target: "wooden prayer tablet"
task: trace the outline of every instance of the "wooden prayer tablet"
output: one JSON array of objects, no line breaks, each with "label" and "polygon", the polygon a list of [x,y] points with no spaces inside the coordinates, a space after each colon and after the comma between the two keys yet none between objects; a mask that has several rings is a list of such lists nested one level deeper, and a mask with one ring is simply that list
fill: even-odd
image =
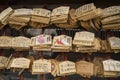
[{"label": "wooden prayer tablet", "polygon": [[83,52],[81,53],[90,52],[95,52],[100,51],[101,47],[99,38],[98,40],[96,37],[92,46],[86,46],[80,45],[76,45],[76,52]]},{"label": "wooden prayer tablet", "polygon": [[115,60],[110,59],[108,60],[103,61],[103,65],[104,71],[111,71],[116,72],[120,72],[120,61],[117,61]]},{"label": "wooden prayer tablet", "polygon": [[33,8],[31,21],[36,22],[43,24],[49,24],[50,21],[51,11],[46,9],[38,8]]},{"label": "wooden prayer tablet", "polygon": [[[52,10],[51,17],[51,23],[63,23],[67,23],[69,11],[69,8],[71,7],[67,6],[62,6],[57,8],[56,8]],[[63,22],[61,22],[61,21],[62,21]]]},{"label": "wooden prayer tablet", "polygon": [[74,40],[83,41],[93,42],[94,40],[95,34],[91,32],[83,31],[79,32],[76,32],[74,39]]},{"label": "wooden prayer tablet", "polygon": [[88,3],[90,4],[86,4],[82,6],[77,9],[76,10],[75,15],[78,17],[82,16],[84,12],[85,13],[95,9],[97,8],[94,6],[94,3]]},{"label": "wooden prayer tablet", "polygon": [[10,7],[7,8],[0,13],[0,28],[3,28],[7,23],[8,25],[8,20],[10,15],[13,13],[13,9]]},{"label": "wooden prayer tablet", "polygon": [[43,35],[39,35],[35,37],[32,37],[31,40],[31,45],[33,48],[33,50],[40,51],[51,51],[52,39],[53,38],[49,35],[41,34]]},{"label": "wooden prayer tablet", "polygon": [[32,15],[32,9],[22,8],[18,9],[14,10],[14,11],[13,15],[16,16],[28,16]]},{"label": "wooden prayer tablet", "polygon": [[33,10],[32,15],[44,17],[48,17],[48,19],[51,15],[51,11],[46,9],[38,8],[33,8]]},{"label": "wooden prayer tablet", "polygon": [[64,52],[68,52],[72,50],[72,37],[66,36],[68,35],[59,35],[61,36],[56,36],[53,38],[53,42],[52,47],[51,47],[53,52],[62,52],[60,51]]},{"label": "wooden prayer tablet", "polygon": [[98,9],[93,10],[89,12],[85,13],[80,17],[79,16],[78,20],[82,20],[85,21],[99,17],[102,15],[102,9],[98,8]]},{"label": "wooden prayer tablet", "polygon": [[106,17],[118,14],[120,15],[120,6],[112,6],[105,8],[103,11],[103,17],[102,15],[103,18]]},{"label": "wooden prayer tablet", "polygon": [[21,8],[19,9],[15,9],[12,15],[10,15],[9,19],[9,23],[10,27],[14,28],[18,30],[27,25],[30,20],[30,18],[32,14],[32,9]]},{"label": "wooden prayer tablet", "polygon": [[36,60],[33,62],[32,69],[32,74],[42,74],[51,73],[52,69],[51,68],[52,65],[50,60],[42,59],[38,59],[40,60]]},{"label": "wooden prayer tablet", "polygon": [[70,37],[65,35],[61,35],[59,36],[55,36],[53,40],[53,46],[64,46],[62,47],[67,46],[72,46],[72,37]]},{"label": "wooden prayer tablet", "polygon": [[112,37],[108,38],[108,41],[110,45],[111,49],[120,49],[120,38],[116,37]]},{"label": "wooden prayer tablet", "polygon": [[0,69],[4,69],[6,66],[8,58],[3,56],[0,56]]},{"label": "wooden prayer tablet", "polygon": [[51,16],[64,15],[68,14],[69,12],[69,8],[71,7],[67,6],[60,6],[60,7],[53,9],[52,12]]},{"label": "wooden prayer tablet", "polygon": [[77,62],[76,63],[76,68],[77,74],[79,74],[83,76],[85,75],[86,76],[90,76],[94,75],[94,64],[90,62],[83,61],[79,61]]},{"label": "wooden prayer tablet", "polygon": [[120,76],[120,61],[115,60],[111,59],[107,60],[102,61],[103,65],[103,71],[104,69],[103,75],[106,77],[116,77]]},{"label": "wooden prayer tablet", "polygon": [[76,70],[75,63],[70,61],[62,61],[64,62],[60,62],[59,65],[59,72],[60,74],[58,75],[68,75],[76,73]]},{"label": "wooden prayer tablet", "polygon": [[12,37],[4,36],[0,36],[0,47],[3,48],[8,48],[12,47]]},{"label": "wooden prayer tablet", "polygon": [[3,19],[6,18],[7,19],[9,15],[13,12],[13,9],[10,7],[8,7],[8,8],[1,12],[0,15],[0,21],[1,23]]},{"label": "wooden prayer tablet", "polygon": [[101,63],[103,63],[103,71],[104,69],[103,75],[106,77],[116,77],[120,76],[120,61],[115,60],[111,59],[107,60],[105,60]]},{"label": "wooden prayer tablet", "polygon": [[113,20],[113,22],[120,19],[120,15],[113,15],[115,16],[111,16],[104,18],[103,18],[101,22],[103,23],[101,24],[109,24],[109,22],[112,22]]},{"label": "wooden prayer tablet", "polygon": [[15,48],[19,48],[17,49],[21,48],[25,48],[29,49],[30,48],[31,40],[31,39],[21,36],[17,36],[19,37],[14,37],[12,40],[12,47]]},{"label": "wooden prayer tablet", "polygon": [[[119,29],[120,27],[119,26],[120,26],[119,22],[120,22],[119,19],[120,19],[120,12],[119,12],[119,14],[111,15],[111,16],[107,16],[107,17],[102,18],[102,21],[101,21],[103,25],[103,28],[104,30],[107,30],[107,29]],[[115,6],[113,6],[113,9],[115,7],[116,8]],[[117,6],[118,7],[118,6]],[[112,7],[111,7],[112,8]],[[117,9],[118,10],[118,9]],[[119,10],[120,11],[120,10]],[[112,12],[112,11],[111,11]]]},{"label": "wooden prayer tablet", "polygon": [[30,60],[26,58],[17,58],[13,59],[13,60],[11,64],[11,68],[29,68],[30,62]]},{"label": "wooden prayer tablet", "polygon": [[52,43],[52,37],[49,35],[41,34],[43,35],[39,35],[35,37],[30,38],[32,39],[32,44],[36,46],[39,45],[51,45]]}]

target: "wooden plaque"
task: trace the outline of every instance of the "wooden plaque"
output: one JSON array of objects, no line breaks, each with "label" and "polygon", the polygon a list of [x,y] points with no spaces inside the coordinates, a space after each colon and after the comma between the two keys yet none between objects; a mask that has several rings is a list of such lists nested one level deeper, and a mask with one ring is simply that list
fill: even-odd
[{"label": "wooden plaque", "polygon": [[71,7],[67,6],[63,6],[53,9],[51,16],[64,15],[68,14],[69,12],[69,8]]},{"label": "wooden plaque", "polygon": [[108,38],[108,39],[111,49],[120,49],[120,38],[116,37],[112,37]]},{"label": "wooden plaque", "polygon": [[95,37],[94,33],[89,32],[85,31],[81,31],[83,32],[76,32],[74,39],[74,40],[87,41],[93,42],[94,41],[94,37]]},{"label": "wooden plaque", "polygon": [[10,48],[12,45],[12,37],[4,36],[0,36],[0,47],[6,48]]},{"label": "wooden plaque", "polygon": [[41,74],[42,72],[42,74],[47,73],[51,73],[51,61],[49,60],[44,59],[40,59],[35,61],[34,60],[32,67],[32,74],[35,74],[33,73],[37,74]]},{"label": "wooden plaque", "polygon": [[104,71],[113,71],[120,72],[120,61],[113,60],[111,59],[112,60],[107,60],[103,61],[103,65]]},{"label": "wooden plaque", "polygon": [[63,61],[65,62],[60,62],[59,65],[59,70],[61,75],[64,74],[71,74],[76,73],[75,63],[70,61]]},{"label": "wooden plaque", "polygon": [[12,40],[12,47],[15,48],[29,48],[30,46],[31,40],[28,38],[21,36],[17,37],[14,37]]},{"label": "wooden plaque", "polygon": [[11,64],[11,67],[14,68],[29,68],[30,62],[30,60],[26,58],[17,58],[13,59],[13,60]]},{"label": "wooden plaque", "polygon": [[104,9],[103,12],[103,16],[101,17],[106,17],[117,14],[120,14],[120,6],[111,6],[109,7]]},{"label": "wooden plaque", "polygon": [[87,75],[91,76],[94,75],[94,64],[90,62],[82,61],[78,61],[80,62],[76,62],[76,68],[77,74],[83,75]]},{"label": "wooden plaque", "polygon": [[53,46],[72,46],[72,38],[68,36],[64,35],[59,35],[61,36],[55,36],[53,40]]},{"label": "wooden plaque", "polygon": [[1,12],[0,15],[0,21],[1,23],[2,19],[9,15],[13,12],[13,9],[10,7],[8,7],[8,8]]},{"label": "wooden plaque", "polygon": [[14,11],[13,15],[16,16],[28,16],[32,15],[32,9],[20,8],[22,9],[18,9],[14,10]]},{"label": "wooden plaque", "polygon": [[75,13],[77,17],[79,17],[83,15],[83,13],[89,12],[90,11],[96,9],[96,6],[95,8],[94,3],[88,3],[90,4],[86,4],[82,6],[77,9],[76,8],[76,13]]},{"label": "wooden plaque", "polygon": [[48,17],[48,19],[51,15],[51,11],[46,9],[38,8],[33,8],[33,10],[32,15],[44,17]]},{"label": "wooden plaque", "polygon": [[52,43],[52,37],[49,35],[48,35],[42,34],[44,35],[40,35],[32,38],[33,44],[34,45],[51,45]]},{"label": "wooden plaque", "polygon": [[9,59],[3,56],[0,56],[0,69],[2,69],[6,67],[7,61]]}]

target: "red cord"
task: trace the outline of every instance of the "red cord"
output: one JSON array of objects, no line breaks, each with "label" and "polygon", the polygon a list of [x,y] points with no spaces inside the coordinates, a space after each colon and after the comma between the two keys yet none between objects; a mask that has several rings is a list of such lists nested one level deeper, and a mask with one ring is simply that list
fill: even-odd
[{"label": "red cord", "polygon": [[20,80],[24,80],[23,72],[22,74],[21,72],[20,79]]}]

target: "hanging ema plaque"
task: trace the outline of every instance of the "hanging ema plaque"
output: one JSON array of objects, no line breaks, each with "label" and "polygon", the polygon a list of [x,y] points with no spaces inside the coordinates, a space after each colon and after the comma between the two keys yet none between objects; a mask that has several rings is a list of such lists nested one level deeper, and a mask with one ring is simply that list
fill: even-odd
[{"label": "hanging ema plaque", "polygon": [[107,60],[103,61],[103,65],[104,71],[113,71],[120,72],[120,61],[113,60],[111,59],[112,60]]},{"label": "hanging ema plaque", "polygon": [[51,61],[49,60],[44,59],[40,59],[35,61],[34,60],[32,67],[32,74],[40,74],[51,73]]},{"label": "hanging ema plaque", "polygon": [[4,36],[0,36],[0,47],[5,48],[13,46],[12,45],[12,37]]},{"label": "hanging ema plaque", "polygon": [[12,40],[12,47],[15,48],[29,48],[30,47],[31,39],[21,36],[17,37],[14,37]]},{"label": "hanging ema plaque", "polygon": [[13,60],[10,67],[13,68],[29,68],[30,62],[30,60],[26,58],[17,58],[13,59]]},{"label": "hanging ema plaque", "polygon": [[110,45],[111,49],[119,49],[120,51],[120,38],[116,37],[110,37],[109,36],[108,41]]},{"label": "hanging ema plaque", "polygon": [[7,59],[8,60],[6,57],[2,56],[0,56],[0,69],[6,68],[5,67],[7,63]]},{"label": "hanging ema plaque", "polygon": [[60,62],[59,65],[59,75],[68,75],[76,73],[75,63],[70,61],[63,61],[65,62]]}]

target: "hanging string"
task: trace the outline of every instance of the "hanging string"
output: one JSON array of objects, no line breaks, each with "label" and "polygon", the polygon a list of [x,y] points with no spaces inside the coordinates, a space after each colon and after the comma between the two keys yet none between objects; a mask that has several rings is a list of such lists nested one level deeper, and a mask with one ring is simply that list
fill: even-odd
[{"label": "hanging string", "polygon": [[60,54],[54,59],[59,60],[59,58],[62,56]]},{"label": "hanging string", "polygon": [[20,51],[19,53],[19,57],[23,57],[23,55],[24,51]]},{"label": "hanging string", "polygon": [[110,37],[114,36],[112,32],[109,30],[105,31],[107,32],[107,38]]},{"label": "hanging string", "polygon": [[24,76],[22,72],[20,75],[20,80],[24,80]]},{"label": "hanging string", "polygon": [[16,51],[13,50],[12,53],[12,57],[17,57]]},{"label": "hanging string", "polygon": [[41,51],[40,53],[39,51],[40,59],[44,59],[43,52]]},{"label": "hanging string", "polygon": [[3,48],[1,51],[1,56],[5,56],[5,52]]},{"label": "hanging string", "polygon": [[20,31],[20,35],[23,36],[24,36],[23,30],[24,31],[22,28]]},{"label": "hanging string", "polygon": [[67,80],[67,77],[65,76],[63,77],[61,77],[60,80]]},{"label": "hanging string", "polygon": [[86,61],[87,61],[91,62],[91,58],[89,54],[85,54]]},{"label": "hanging string", "polygon": [[67,56],[66,55],[67,53],[63,53],[64,55],[64,60],[66,61],[67,60]]},{"label": "hanging string", "polygon": [[[45,80],[45,74],[41,74],[43,75],[40,75],[40,80]],[[41,50],[40,55],[40,59],[44,59],[43,52]]]},{"label": "hanging string", "polygon": [[110,54],[106,54],[105,57],[105,59],[111,59],[111,55]]},{"label": "hanging string", "polygon": [[44,75],[40,75],[40,80],[45,80],[44,77]]},{"label": "hanging string", "polygon": [[86,60],[85,53],[82,57],[82,60],[86,61],[84,60]]}]

